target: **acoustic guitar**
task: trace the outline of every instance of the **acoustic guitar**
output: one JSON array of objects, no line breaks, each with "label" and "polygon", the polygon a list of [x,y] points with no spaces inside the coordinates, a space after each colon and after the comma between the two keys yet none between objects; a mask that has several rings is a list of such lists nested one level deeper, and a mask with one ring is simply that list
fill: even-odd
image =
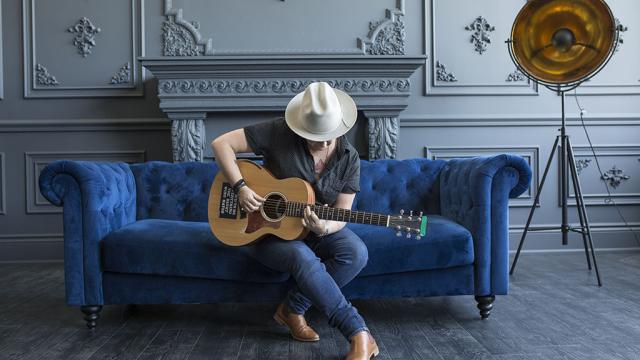
[{"label": "acoustic guitar", "polygon": [[396,216],[324,206],[315,202],[315,194],[311,184],[300,178],[277,179],[267,169],[252,161],[241,159],[236,162],[246,183],[252,190],[265,199],[258,210],[253,212],[245,212],[240,205],[231,183],[227,180],[222,171],[218,171],[210,190],[208,205],[208,219],[213,234],[222,242],[231,246],[243,246],[254,242],[267,235],[273,234],[285,240],[304,239],[310,231],[302,225],[300,218],[304,217],[304,210],[307,205],[321,219],[382,226],[395,229],[398,237],[405,231],[408,239],[413,234],[417,240],[425,235],[427,223],[427,216],[420,215],[414,216],[412,211],[406,216],[403,210]]}]

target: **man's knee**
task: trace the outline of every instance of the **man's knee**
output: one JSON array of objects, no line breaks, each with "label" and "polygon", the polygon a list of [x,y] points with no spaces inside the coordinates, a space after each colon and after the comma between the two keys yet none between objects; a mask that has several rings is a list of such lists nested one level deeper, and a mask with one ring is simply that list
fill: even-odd
[{"label": "man's knee", "polygon": [[314,252],[305,244],[301,242],[300,243],[296,242],[295,245],[290,247],[286,259],[287,267],[289,271],[294,277],[301,276],[310,271],[312,272],[321,270],[325,270],[324,265]]},{"label": "man's knee", "polygon": [[361,269],[365,267],[368,261],[368,250],[365,244],[358,236],[354,234],[354,235],[349,237],[347,243],[346,241],[346,246],[344,246],[336,253],[335,260],[339,263],[346,265],[350,265],[356,268]]},{"label": "man's knee", "polygon": [[354,243],[354,265],[361,269],[365,267],[368,261],[368,248],[359,237]]}]

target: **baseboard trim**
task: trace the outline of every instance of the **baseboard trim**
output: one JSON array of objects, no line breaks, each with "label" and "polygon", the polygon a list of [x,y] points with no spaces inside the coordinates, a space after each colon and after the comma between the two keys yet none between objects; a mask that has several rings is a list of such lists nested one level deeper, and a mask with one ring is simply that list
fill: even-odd
[{"label": "baseboard trim", "polygon": [[60,259],[58,260],[2,260],[0,261],[0,265],[11,264],[34,264],[55,263],[64,263],[64,260]]},{"label": "baseboard trim", "polygon": [[[522,250],[520,254],[524,254],[528,253],[532,254],[559,253],[584,253],[584,248],[580,248],[576,249],[542,249]],[[640,251],[640,247],[635,247],[613,248],[599,248],[595,248],[596,253],[611,252],[635,252]],[[509,250],[510,255],[515,254],[517,250]]]}]

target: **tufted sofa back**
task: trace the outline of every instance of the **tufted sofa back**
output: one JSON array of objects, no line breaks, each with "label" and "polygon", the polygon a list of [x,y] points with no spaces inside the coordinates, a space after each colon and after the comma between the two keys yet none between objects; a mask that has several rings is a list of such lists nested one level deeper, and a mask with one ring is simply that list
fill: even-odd
[{"label": "tufted sofa back", "polygon": [[[147,163],[132,164],[131,169],[135,178],[137,190],[137,219],[151,218],[190,221],[207,221],[208,196],[211,184],[218,170],[217,164],[196,162],[174,163],[152,161]],[[358,210],[383,213],[396,213],[401,209],[419,211],[427,213],[439,213],[439,174],[445,162],[441,160],[420,159],[361,161],[361,190],[356,196],[353,208]]]},{"label": "tufted sofa back", "polygon": [[440,160],[431,160],[424,158],[415,158],[417,159],[361,161],[360,192],[356,195],[353,208],[357,210],[389,214],[397,214],[401,208],[407,211],[412,210],[416,212],[423,211],[430,214],[438,214],[440,210],[439,189],[439,174],[446,161]]}]

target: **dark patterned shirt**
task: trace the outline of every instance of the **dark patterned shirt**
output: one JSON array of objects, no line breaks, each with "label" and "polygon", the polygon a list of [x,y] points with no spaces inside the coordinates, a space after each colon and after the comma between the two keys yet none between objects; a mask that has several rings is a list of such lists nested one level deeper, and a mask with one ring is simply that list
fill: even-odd
[{"label": "dark patterned shirt", "polygon": [[360,163],[358,153],[344,135],[337,138],[336,151],[329,159],[324,169],[316,180],[314,169],[314,159],[307,147],[306,140],[295,133],[290,129],[283,118],[259,123],[244,127],[247,142],[256,155],[262,155],[264,159],[263,165],[278,179],[293,177],[301,178],[309,182],[314,189],[317,203],[333,205],[339,193],[354,193],[360,191]]}]

